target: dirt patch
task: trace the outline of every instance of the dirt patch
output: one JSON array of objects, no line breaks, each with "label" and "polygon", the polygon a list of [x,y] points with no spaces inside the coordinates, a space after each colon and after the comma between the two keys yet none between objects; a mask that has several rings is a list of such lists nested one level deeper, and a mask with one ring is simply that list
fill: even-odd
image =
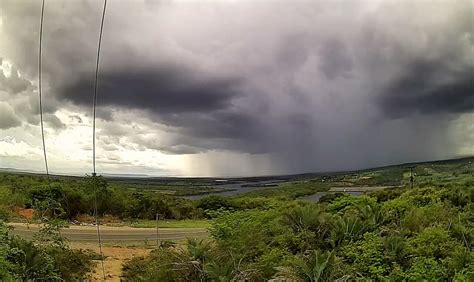
[{"label": "dirt patch", "polygon": [[14,213],[23,218],[28,220],[32,220],[34,217],[35,213],[34,209],[15,208],[14,208],[13,211]]},{"label": "dirt patch", "polygon": [[[120,219],[111,215],[105,215],[100,217],[100,224],[117,223],[121,223],[124,221]],[[79,222],[83,223],[87,223],[92,224],[90,223],[95,223],[95,217],[90,215],[85,214],[81,214],[77,216],[76,220]]]},{"label": "dirt patch", "polygon": [[[152,250],[138,247],[104,246],[102,249],[105,257],[104,262],[104,266],[106,277],[106,281],[120,281],[120,277],[122,272],[122,267],[125,262],[136,256],[145,256]],[[84,249],[91,250],[99,254],[99,248],[97,243],[89,243],[71,242],[70,244],[72,248],[79,249]],[[102,271],[101,261],[97,259],[95,267],[91,275],[91,281],[104,281]]]}]

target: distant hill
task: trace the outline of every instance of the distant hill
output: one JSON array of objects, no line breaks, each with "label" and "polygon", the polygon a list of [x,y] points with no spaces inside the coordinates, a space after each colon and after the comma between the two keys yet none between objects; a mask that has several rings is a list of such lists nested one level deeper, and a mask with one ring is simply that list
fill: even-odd
[{"label": "distant hill", "polygon": [[[474,162],[474,156],[470,156],[466,157],[456,158],[451,159],[427,161],[413,162],[375,167],[367,168],[356,170],[327,171],[321,172],[310,172],[297,174],[279,175],[271,175],[243,177],[182,177],[152,176],[145,174],[120,174],[106,173],[100,174],[109,179],[131,179],[161,181],[203,181],[243,181],[247,182],[271,180],[281,180],[283,181],[295,179],[316,177],[324,175],[333,175],[351,173],[371,171],[394,167],[408,167],[417,165],[436,164],[448,164],[457,163]],[[44,172],[32,170],[25,170],[13,168],[0,168],[0,172],[6,172],[18,174],[29,174],[44,175]],[[61,177],[81,177],[84,175],[74,174],[59,174],[55,173],[50,175]]]}]

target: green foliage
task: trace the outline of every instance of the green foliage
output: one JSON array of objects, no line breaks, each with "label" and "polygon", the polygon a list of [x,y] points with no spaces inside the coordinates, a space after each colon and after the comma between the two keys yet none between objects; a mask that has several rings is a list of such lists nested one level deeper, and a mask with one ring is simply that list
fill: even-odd
[{"label": "green foliage", "polygon": [[331,267],[333,263],[333,254],[330,252],[323,252],[316,250],[314,250],[303,256],[296,256],[288,260],[288,266],[278,267],[278,273],[275,275],[280,278],[288,278],[297,280],[302,281],[309,281],[313,282],[324,281],[329,281],[333,279],[332,271]]},{"label": "green foliage", "polygon": [[355,212],[360,209],[369,206],[376,206],[377,204],[376,199],[368,196],[363,196],[357,197],[346,195],[336,199],[329,204],[327,208],[329,212],[342,214],[348,212]]},{"label": "green foliage", "polygon": [[[155,271],[160,268],[174,279],[200,279],[204,281],[232,281],[239,280],[262,281],[274,278],[301,281],[367,280],[382,281],[472,281],[474,254],[472,250],[474,207],[467,187],[454,192],[446,188],[438,189],[425,187],[405,190],[389,195],[367,196],[357,197],[344,195],[326,202],[316,204],[297,201],[284,201],[274,198],[254,207],[242,210],[235,199],[217,199],[203,201],[208,209],[216,209],[210,229],[214,244],[196,247],[191,243],[185,248],[173,248],[161,251],[167,253],[166,257],[152,258],[144,265],[162,262],[151,270],[147,266],[143,273],[153,273],[159,277],[165,277]],[[163,266],[163,261],[170,257],[182,257],[183,253],[188,260],[173,260],[170,264],[180,263],[179,270]],[[186,262],[192,257],[197,258],[193,269]],[[139,267],[141,263],[130,263],[129,267]]]},{"label": "green foliage", "polygon": [[[140,257],[134,258],[123,266],[123,278],[132,281],[202,281],[211,275],[219,277],[226,277],[227,273],[224,268],[220,268],[210,260],[216,255],[211,253],[212,247],[210,243],[203,240],[188,240],[184,248],[172,247],[164,247],[156,249],[147,257]],[[228,268],[232,273],[234,270],[234,266]]]},{"label": "green foliage", "polygon": [[[124,279],[132,281],[265,281],[271,279],[282,279],[304,281],[474,281],[474,184],[472,160],[416,165],[415,188],[409,188],[409,169],[405,166],[395,166],[358,172],[334,174],[289,182],[275,188],[264,189],[232,198],[210,196],[194,202],[146,190],[136,190],[144,183],[132,184],[133,188],[125,189],[126,182],[107,182],[100,178],[99,213],[125,218],[154,219],[156,212],[168,219],[183,219],[210,218],[212,240],[190,240],[183,244],[164,243],[148,256],[131,260],[124,265]],[[30,272],[31,277],[44,277],[77,280],[83,279],[88,263],[87,255],[71,253],[53,237],[52,243],[38,238],[35,244],[19,241],[8,235],[8,231],[3,226],[0,230],[0,254],[0,275],[3,280],[19,279],[20,272],[35,263],[43,267]],[[51,224],[54,234],[54,216],[71,219],[82,213],[91,214],[92,194],[84,181],[54,180],[50,190],[44,180],[31,177],[17,178],[0,174],[0,204],[7,209],[13,207],[2,200],[19,194],[14,203],[21,203],[22,207],[35,206]],[[318,203],[310,203],[297,199],[302,196],[328,190],[332,186],[354,186],[358,185],[398,185],[402,187],[373,192],[359,197],[331,193]],[[59,207],[46,210],[52,204],[46,201],[45,193],[51,195]],[[67,277],[65,264],[81,271]]]},{"label": "green foliage", "polygon": [[296,181],[294,182],[289,182],[281,185],[276,188],[263,189],[248,193],[244,194],[244,197],[271,197],[281,199],[283,200],[288,199],[296,199],[296,198],[314,194],[314,193],[324,191],[328,191],[329,187],[327,183],[311,181]]},{"label": "green foliage", "polygon": [[420,257],[416,257],[413,261],[412,265],[407,272],[407,278],[411,281],[445,281],[447,277],[445,270],[439,262],[432,258]]},{"label": "green foliage", "polygon": [[428,227],[420,232],[416,237],[410,239],[411,252],[418,256],[428,257],[432,257],[438,259],[442,259],[448,257],[454,251],[456,246],[462,247],[460,243],[451,238],[447,230],[440,227]]},{"label": "green foliage", "polygon": [[60,280],[60,274],[55,270],[54,263],[54,259],[45,251],[47,250],[37,247],[32,241],[16,238],[10,241],[10,251],[6,258],[15,266],[11,270],[13,275],[24,281],[33,280]]},{"label": "green foliage", "polygon": [[[147,190],[139,191],[123,188],[123,183],[119,186],[109,184],[107,180],[101,176],[67,179],[53,177],[50,187],[42,176],[0,174],[0,196],[0,207],[5,207],[7,211],[15,207],[26,208],[34,208],[37,218],[43,220],[50,218],[58,218],[72,220],[82,214],[94,215],[95,202],[97,199],[97,207],[99,215],[110,215],[124,219],[130,218],[153,219],[158,212],[163,219],[191,219],[203,217],[202,209],[198,207],[190,200],[178,198],[168,195]],[[0,209],[0,217],[6,217],[8,213],[1,212],[5,209]]]},{"label": "green foliage", "polygon": [[252,211],[243,212],[225,213],[220,217],[214,221],[210,229],[212,235],[218,242],[219,246],[244,258],[249,261],[255,261],[255,259],[265,253],[269,252],[274,246],[278,246],[281,239],[281,235],[288,231],[282,225],[278,223],[280,219],[280,214],[273,210],[265,211],[252,210]]},{"label": "green foliage", "polygon": [[0,221],[0,280],[4,281],[8,280],[12,280],[13,276],[12,270],[14,267],[13,263],[9,260],[8,260],[7,256],[12,252],[10,245],[10,239],[8,235],[8,230],[6,226],[3,222],[4,221]]},{"label": "green foliage", "polygon": [[402,224],[404,228],[411,232],[417,233],[426,228],[435,225],[446,224],[446,225],[450,224],[449,219],[453,218],[453,214],[457,212],[446,206],[441,203],[434,203],[434,204],[421,207],[416,207],[412,208],[409,212],[407,212],[402,221]]},{"label": "green foliage", "polygon": [[409,254],[407,240],[403,237],[398,236],[394,235],[392,236],[384,237],[384,256],[390,261],[399,265],[405,266],[407,263],[407,259]]},{"label": "green foliage", "polygon": [[83,280],[90,271],[92,266],[90,255],[79,251],[72,250],[61,244],[45,244],[40,242],[9,236],[7,227],[0,221],[0,277],[2,281],[14,280],[29,281],[72,281]]},{"label": "green foliage", "polygon": [[11,214],[10,210],[7,208],[3,206],[0,206],[0,221],[8,221],[9,217],[10,219]]},{"label": "green foliage", "polygon": [[390,266],[385,263],[384,258],[384,245],[383,238],[373,233],[365,233],[362,240],[358,241],[353,244],[347,245],[342,248],[341,252],[343,256],[350,265],[353,270],[353,273],[360,277],[369,278],[375,280],[379,279],[388,273]]},{"label": "green foliage", "polygon": [[231,209],[235,207],[231,202],[231,201],[226,198],[220,196],[216,196],[212,195],[212,196],[202,198],[202,199],[198,200],[196,206],[204,210],[212,210],[227,209]]}]

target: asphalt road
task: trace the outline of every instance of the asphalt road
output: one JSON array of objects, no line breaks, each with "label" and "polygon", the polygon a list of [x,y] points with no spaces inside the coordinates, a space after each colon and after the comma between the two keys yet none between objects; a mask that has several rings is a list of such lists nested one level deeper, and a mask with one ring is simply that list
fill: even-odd
[{"label": "asphalt road", "polygon": [[[101,226],[101,239],[104,241],[133,241],[156,240],[156,229],[150,228],[113,227]],[[183,239],[191,237],[205,237],[209,235],[208,230],[201,228],[162,228],[158,230],[158,239],[163,240],[172,240]],[[70,226],[72,227],[62,229],[61,233],[63,237],[71,241],[97,241],[97,230],[95,226]],[[14,224],[10,224],[13,228],[11,231],[12,234],[24,237],[31,237],[41,229],[38,225]]]}]

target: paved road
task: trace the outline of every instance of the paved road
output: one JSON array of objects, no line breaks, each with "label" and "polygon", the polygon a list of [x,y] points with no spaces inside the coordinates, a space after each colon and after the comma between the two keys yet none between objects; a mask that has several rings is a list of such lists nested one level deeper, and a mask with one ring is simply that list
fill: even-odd
[{"label": "paved road", "polygon": [[[103,241],[133,241],[156,240],[156,229],[150,228],[113,227],[101,226],[101,237]],[[171,240],[184,239],[190,237],[205,237],[209,235],[208,230],[201,228],[161,228],[158,232],[158,238],[162,240]],[[97,231],[95,226],[72,226],[71,227],[62,229],[61,234],[67,239],[71,241],[97,241]],[[10,233],[24,237],[31,237],[40,230],[38,225],[10,224],[14,228]]]}]

